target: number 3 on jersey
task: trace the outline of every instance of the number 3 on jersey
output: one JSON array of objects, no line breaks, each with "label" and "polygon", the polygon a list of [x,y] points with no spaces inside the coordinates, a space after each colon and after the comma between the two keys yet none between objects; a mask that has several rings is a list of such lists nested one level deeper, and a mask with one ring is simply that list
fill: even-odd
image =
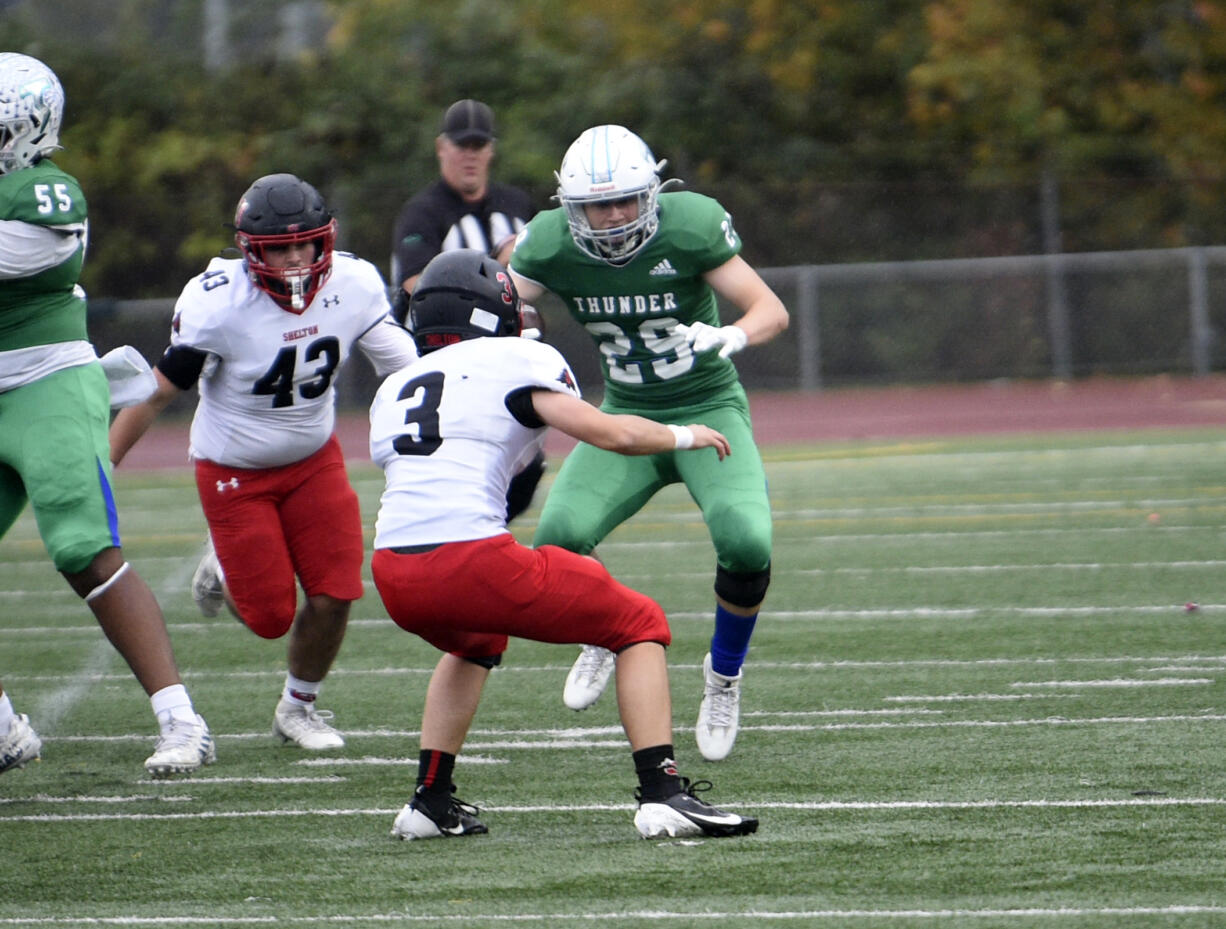
[{"label": "number 3 on jersey", "polygon": [[[272,395],[272,408],[292,406],[294,402],[294,382],[298,359],[298,346],[286,346],[279,351],[272,365],[253,385],[252,391],[253,395]],[[307,364],[322,360],[311,373],[311,377],[298,385],[298,393],[303,399],[310,400],[318,398],[327,391],[340,361],[340,347],[338,338],[330,336],[315,341],[305,346],[303,361]]]},{"label": "number 3 on jersey", "polygon": [[[405,405],[404,423],[406,427],[417,426],[416,436],[411,430],[394,437],[392,446],[399,455],[430,455],[441,446],[439,409],[445,377],[442,372],[429,372],[407,382],[397,395],[397,401]],[[417,398],[417,404],[412,406],[407,404]]]}]

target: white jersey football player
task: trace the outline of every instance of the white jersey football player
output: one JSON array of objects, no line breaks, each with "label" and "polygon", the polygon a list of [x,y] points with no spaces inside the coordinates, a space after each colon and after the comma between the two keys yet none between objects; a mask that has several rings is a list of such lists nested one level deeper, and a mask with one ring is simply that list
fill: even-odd
[{"label": "white jersey football player", "polygon": [[[418,356],[411,336],[391,319],[383,280],[373,264],[334,249],[336,224],[318,190],[291,174],[274,174],[258,179],[240,199],[234,222],[241,259],[216,259],[185,287],[175,307],[169,347],[155,367],[158,389],[148,401],[120,412],[111,428],[111,459],[117,464],[163,408],[184,391],[199,385],[199,400],[191,428],[189,452],[211,538],[193,583],[193,594],[205,615],[217,615],[224,602],[256,635],[272,639],[289,634],[287,679],[274,716],[273,734],[308,749],[340,748],[344,740],[314,706],[320,687],[341,645],[352,601],[362,596],[363,533],[357,497],[348,481],[335,431],[335,378],[356,345],[381,374],[404,366]],[[298,584],[307,595],[298,606]]]},{"label": "white jersey football player", "polygon": [[[554,347],[524,338],[508,343],[478,338],[388,377],[378,392],[371,413],[371,459],[385,469],[386,484],[376,525],[375,549],[486,538],[506,531],[508,517],[506,491],[512,480],[543,447],[544,431],[535,424],[525,425],[508,408],[522,405],[533,390],[550,390],[580,396],[568,366]],[[480,379],[469,376],[474,369],[482,372]]]},{"label": "white jersey football player", "polygon": [[480,251],[460,250],[441,253],[426,266],[409,301],[408,322],[423,358],[385,380],[371,408],[371,455],[385,472],[371,571],[389,617],[443,652],[428,686],[422,722],[417,789],[393,822],[392,835],[407,840],[486,833],[475,808],[455,798],[451,777],[490,670],[499,663],[511,636],[558,643],[594,642],[616,653],[619,708],[639,779],[635,824],[641,836],[684,835],[734,836],[756,831],[758,820],[714,808],[694,795],[702,786],[680,776],[675,765],[665,648],[671,637],[664,611],[653,600],[616,582],[598,561],[551,545],[534,550],[519,544],[507,530],[507,492],[513,477],[539,450],[548,425],[576,438],[630,456],[681,448],[721,460],[730,452],[725,437],[705,425],[667,425],[632,415],[608,415],[582,400],[566,360],[550,345],[521,338],[521,305],[508,271]]},{"label": "white jersey football player", "polygon": [[374,265],[351,254],[333,251],[328,279],[305,289],[297,298],[310,304],[287,312],[253,312],[253,307],[268,306],[266,291],[247,274],[248,259],[213,258],[206,271],[187,285],[176,304],[169,351],[172,359],[182,353],[192,367],[199,353],[205,356],[199,380],[200,401],[192,420],[189,457],[241,468],[269,468],[296,462],[318,451],[333,435],[335,420],[334,380],[355,346],[364,352],[379,374],[386,374],[416,357],[411,337],[391,320],[383,280]]}]

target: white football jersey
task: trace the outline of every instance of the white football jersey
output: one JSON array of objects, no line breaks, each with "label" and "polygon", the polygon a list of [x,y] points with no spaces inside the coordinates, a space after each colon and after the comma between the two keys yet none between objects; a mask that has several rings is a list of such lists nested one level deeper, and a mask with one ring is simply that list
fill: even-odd
[{"label": "white football jersey", "polygon": [[[303,314],[288,313],[249,281],[241,259],[213,259],[205,272],[188,282],[176,304],[170,344],[189,347],[209,355],[198,383],[200,398],[190,431],[190,456],[240,468],[269,468],[300,461],[321,448],[333,432],[335,420],[334,381],[356,342],[371,355],[367,342],[381,344],[383,370],[393,370],[417,357],[409,333],[391,324],[379,325],[389,311],[384,282],[374,265],[346,253],[335,252],[330,276]],[[400,334],[389,340],[394,328]]]},{"label": "white football jersey", "polygon": [[512,337],[486,337],[467,340],[433,351],[385,380],[372,403],[370,445],[372,460],[384,469],[386,482],[376,523],[375,549],[487,538],[506,531],[506,494],[510,479],[531,461],[542,446],[546,428],[522,425],[508,409],[507,397],[523,389],[546,389],[580,396],[575,378],[559,351],[544,343]]}]

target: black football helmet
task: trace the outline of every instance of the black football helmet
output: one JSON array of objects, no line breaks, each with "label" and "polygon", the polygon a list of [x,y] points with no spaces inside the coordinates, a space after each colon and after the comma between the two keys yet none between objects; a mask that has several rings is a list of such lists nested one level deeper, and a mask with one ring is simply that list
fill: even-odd
[{"label": "black football helmet", "polygon": [[[298,314],[304,312],[330,275],[336,234],[336,223],[319,192],[310,184],[291,174],[266,175],[255,181],[240,199],[235,215],[236,243],[244,257],[248,274],[254,285],[271,296],[283,309]],[[268,266],[267,255],[269,249],[300,244],[311,243],[315,245],[315,258],[307,267],[275,268]]]},{"label": "black football helmet", "polygon": [[421,354],[467,339],[491,336],[519,336],[521,332],[520,299],[509,273],[502,265],[481,251],[473,249],[459,249],[440,253],[423,269],[409,300],[408,325]]}]

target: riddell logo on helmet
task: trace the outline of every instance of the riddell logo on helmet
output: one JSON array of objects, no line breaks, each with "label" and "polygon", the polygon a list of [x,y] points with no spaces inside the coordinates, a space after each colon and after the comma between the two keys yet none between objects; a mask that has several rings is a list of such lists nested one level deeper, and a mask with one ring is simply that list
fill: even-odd
[{"label": "riddell logo on helmet", "polygon": [[609,190],[616,190],[616,184],[609,182],[611,183],[599,184],[595,184],[590,187],[592,192],[603,192]]}]

